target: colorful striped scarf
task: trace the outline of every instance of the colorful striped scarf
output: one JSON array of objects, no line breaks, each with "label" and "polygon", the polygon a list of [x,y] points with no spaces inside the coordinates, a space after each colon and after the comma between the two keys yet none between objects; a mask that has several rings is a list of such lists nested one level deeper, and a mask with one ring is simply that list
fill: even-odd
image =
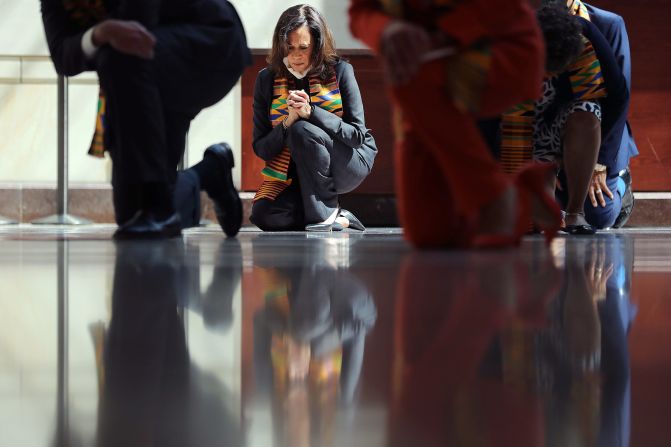
[{"label": "colorful striped scarf", "polygon": [[88,154],[98,158],[104,158],[104,153],[106,149],[104,145],[104,135],[106,127],[106,98],[103,90],[99,87],[99,94],[94,133],[89,147]]},{"label": "colorful striped scarf", "polygon": [[[290,148],[285,146],[279,154],[267,163],[261,173],[264,180],[252,201],[263,199],[273,200],[292,183],[292,179],[287,176],[291,159]],[[343,113],[343,104],[335,71],[333,68],[325,82],[319,76],[311,76],[309,80],[311,104],[341,117]],[[279,77],[274,80],[272,100],[269,111],[269,117],[273,127],[280,126],[289,114],[287,99],[290,90],[294,89],[293,83],[285,77]]]},{"label": "colorful striped scarf", "polygon": [[[68,14],[70,19],[83,28],[89,28],[108,17],[108,13],[105,4],[104,0],[63,0],[63,7]],[[100,87],[99,91],[94,134],[88,150],[88,154],[103,159],[105,150],[104,143],[106,100],[103,90]]]}]

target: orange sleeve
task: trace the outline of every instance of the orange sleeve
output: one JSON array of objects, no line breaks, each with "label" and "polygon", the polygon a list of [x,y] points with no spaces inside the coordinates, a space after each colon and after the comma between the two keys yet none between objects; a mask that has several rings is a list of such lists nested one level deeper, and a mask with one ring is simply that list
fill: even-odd
[{"label": "orange sleeve", "polygon": [[384,12],[380,4],[377,0],[351,0],[349,11],[350,23],[350,29],[353,35],[364,43],[376,53],[380,53],[380,42],[383,31],[392,19],[389,15]]},{"label": "orange sleeve", "polygon": [[457,40],[462,46],[466,47],[483,38],[489,36],[489,30],[485,27],[482,16],[479,12],[477,2],[467,2],[460,3],[457,7],[445,14],[437,20],[438,27],[449,36]]}]

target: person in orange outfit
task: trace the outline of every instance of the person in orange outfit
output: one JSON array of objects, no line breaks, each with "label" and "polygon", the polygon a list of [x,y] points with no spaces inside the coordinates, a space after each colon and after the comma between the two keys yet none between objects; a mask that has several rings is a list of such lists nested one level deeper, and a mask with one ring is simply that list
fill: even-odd
[{"label": "person in orange outfit", "polygon": [[530,218],[546,230],[546,237],[551,240],[559,223],[559,210],[542,186],[542,178],[551,175],[551,166],[531,165],[513,179],[506,175],[489,151],[476,125],[478,119],[496,116],[516,103],[538,97],[543,76],[544,53],[542,39],[533,13],[526,0],[352,0],[349,8],[352,33],[381,56],[389,78],[389,91],[396,111],[397,131],[396,172],[399,215],[407,239],[416,247],[503,246],[518,244]]},{"label": "person in orange outfit", "polygon": [[395,309],[393,374],[388,422],[388,447],[489,446],[535,447],[543,444],[544,432],[542,396],[535,392],[534,369],[533,334],[547,326],[547,306],[560,290],[561,273],[553,264],[550,252],[542,249],[540,241],[529,248],[535,253],[532,257],[523,257],[521,253],[501,252],[466,254],[455,262],[453,257],[415,252],[407,254],[403,259],[398,277]]}]

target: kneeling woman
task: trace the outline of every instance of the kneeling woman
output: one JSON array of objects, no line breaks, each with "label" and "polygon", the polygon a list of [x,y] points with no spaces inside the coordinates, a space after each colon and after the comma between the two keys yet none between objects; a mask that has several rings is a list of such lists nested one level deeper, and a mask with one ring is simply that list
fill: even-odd
[{"label": "kneeling woman", "polygon": [[288,9],[281,15],[274,32],[271,54],[268,58],[269,66],[258,73],[254,93],[254,152],[267,163],[262,173],[264,180],[254,199],[250,220],[261,229],[267,231],[297,230],[324,231],[346,227],[363,230],[363,226],[353,214],[339,207],[338,195],[354,190],[371,171],[377,151],[374,139],[365,124],[363,107],[359,89],[351,65],[337,56],[332,35],[323,17],[310,5],[298,5]]}]

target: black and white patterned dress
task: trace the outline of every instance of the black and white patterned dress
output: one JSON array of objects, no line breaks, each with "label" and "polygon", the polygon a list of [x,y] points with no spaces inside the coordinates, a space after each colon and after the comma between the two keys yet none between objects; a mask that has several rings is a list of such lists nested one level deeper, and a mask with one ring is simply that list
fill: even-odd
[{"label": "black and white patterned dress", "polygon": [[564,127],[569,116],[576,111],[582,111],[592,113],[601,121],[601,107],[598,100],[585,100],[563,99],[562,95],[558,94],[559,77],[556,76],[545,80],[541,98],[535,103],[534,137],[533,158],[538,161],[547,162],[555,162],[561,164],[563,153]]}]

